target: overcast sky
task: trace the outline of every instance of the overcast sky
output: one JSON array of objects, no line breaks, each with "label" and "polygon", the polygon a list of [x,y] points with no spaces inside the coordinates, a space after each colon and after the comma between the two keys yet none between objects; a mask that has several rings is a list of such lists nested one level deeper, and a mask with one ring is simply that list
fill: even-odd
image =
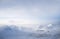
[{"label": "overcast sky", "polygon": [[60,0],[0,0],[0,23],[3,24],[7,23],[5,24],[9,23],[8,24],[10,23],[19,24],[39,24],[44,23],[48,22],[46,23],[50,22],[59,21],[60,19]]}]

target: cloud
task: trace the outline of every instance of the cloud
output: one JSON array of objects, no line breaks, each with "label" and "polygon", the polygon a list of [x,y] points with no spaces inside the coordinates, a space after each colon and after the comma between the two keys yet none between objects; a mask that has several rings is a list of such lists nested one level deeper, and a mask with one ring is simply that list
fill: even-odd
[{"label": "cloud", "polygon": [[[5,0],[5,1],[3,0],[4,2],[2,2],[3,4],[2,5],[4,5],[4,6],[2,6],[2,8],[0,7],[1,9],[0,9],[0,18],[8,18],[8,19],[13,19],[14,18],[14,19],[26,19],[27,20],[28,19],[28,20],[34,20],[37,21],[38,23],[43,22],[43,21],[46,22],[46,21],[53,21],[54,20],[57,21],[56,19],[59,19],[59,14],[60,14],[60,11],[59,10],[60,10],[60,5],[59,5],[60,3],[59,3],[60,1],[59,0],[50,0],[49,2],[48,0],[42,1],[41,0],[37,1],[37,0],[34,1],[34,0],[29,2],[28,0],[26,4],[26,1],[25,2],[24,1],[21,1],[21,3],[17,1],[16,2],[14,0],[7,0],[7,1]],[[6,2],[9,2],[6,4]],[[13,3],[15,2],[15,5]],[[12,4],[14,5],[12,6]],[[5,3],[5,5],[4,4]],[[6,1],[6,2],[5,2]],[[13,2],[14,1],[14,2]],[[40,1],[41,1],[41,2]],[[12,2],[12,3],[11,3]],[[58,2],[58,3],[57,3]],[[10,5],[10,6],[9,6]],[[8,6],[9,6],[9,7]],[[32,23],[32,22],[31,23]]]},{"label": "cloud", "polygon": [[[13,25],[18,24],[38,24],[38,21],[37,20],[33,18],[32,20],[32,17],[28,14],[28,10],[27,9],[23,7],[18,7],[17,5],[17,7],[5,8],[1,9],[0,12],[0,22],[3,22],[0,24],[15,24]],[[34,20],[33,21],[33,19],[34,19]],[[12,21],[14,22],[11,22]]]}]

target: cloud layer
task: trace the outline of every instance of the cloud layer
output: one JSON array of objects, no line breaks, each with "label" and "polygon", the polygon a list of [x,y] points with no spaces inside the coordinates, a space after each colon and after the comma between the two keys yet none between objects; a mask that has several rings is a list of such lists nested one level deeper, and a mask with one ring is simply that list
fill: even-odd
[{"label": "cloud layer", "polygon": [[60,10],[59,12],[60,8],[60,1],[58,0],[0,0],[1,1],[0,6],[1,10],[0,8],[0,19],[5,19],[5,20],[9,19],[13,20],[11,19],[24,19],[26,22],[26,20],[33,21],[33,24],[35,19],[36,22],[34,23],[39,22],[37,23],[43,22],[41,23],[51,21],[51,22],[54,21],[59,21],[60,17],[59,13],[60,15]]}]

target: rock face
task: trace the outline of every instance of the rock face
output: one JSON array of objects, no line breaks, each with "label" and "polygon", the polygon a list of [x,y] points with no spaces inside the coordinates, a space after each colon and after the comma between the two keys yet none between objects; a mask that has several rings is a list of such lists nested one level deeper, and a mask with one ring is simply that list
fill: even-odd
[{"label": "rock face", "polygon": [[[39,27],[40,29],[35,32],[25,32],[23,29],[21,30],[18,29],[18,27],[15,26],[15,25],[11,25],[12,26],[4,25],[5,27],[0,27],[0,39],[60,39],[60,30],[59,30],[60,29],[60,25],[58,26],[58,25],[55,25],[53,24],[53,25],[49,24],[49,26],[47,25],[48,27],[45,27],[47,29],[47,32],[44,31],[42,28],[44,28],[44,26],[43,27],[41,26],[41,27]],[[46,26],[46,25],[45,25]],[[42,29],[42,30],[41,29]]]}]

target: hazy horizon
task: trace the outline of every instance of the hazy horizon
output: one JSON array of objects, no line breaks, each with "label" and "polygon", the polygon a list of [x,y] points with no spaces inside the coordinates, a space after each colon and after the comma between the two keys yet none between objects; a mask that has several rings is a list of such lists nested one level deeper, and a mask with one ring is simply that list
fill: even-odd
[{"label": "hazy horizon", "polygon": [[59,16],[60,12],[59,9],[60,11],[60,0],[0,0],[0,24],[40,24],[49,23],[60,22],[60,14]]}]

